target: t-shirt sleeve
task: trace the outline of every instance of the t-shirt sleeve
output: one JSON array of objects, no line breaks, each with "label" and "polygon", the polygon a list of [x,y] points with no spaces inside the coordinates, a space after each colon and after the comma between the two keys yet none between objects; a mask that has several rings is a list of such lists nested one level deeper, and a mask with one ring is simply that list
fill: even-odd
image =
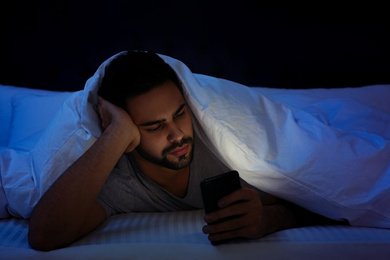
[{"label": "t-shirt sleeve", "polygon": [[132,198],[126,197],[126,186],[129,181],[126,177],[127,161],[125,157],[126,156],[122,156],[104,184],[96,200],[97,203],[103,207],[106,212],[107,217],[117,214],[125,212],[125,207],[122,203],[127,202]]},{"label": "t-shirt sleeve", "polygon": [[118,214],[114,208],[107,203],[105,197],[103,193],[101,192],[98,197],[97,196],[96,203],[97,203],[101,206],[102,206],[106,213],[106,216],[109,217],[113,215]]}]

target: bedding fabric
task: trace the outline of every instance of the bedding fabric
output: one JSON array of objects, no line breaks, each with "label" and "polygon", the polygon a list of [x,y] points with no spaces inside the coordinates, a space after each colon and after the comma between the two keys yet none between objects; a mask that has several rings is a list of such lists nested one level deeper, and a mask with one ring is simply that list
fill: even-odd
[{"label": "bedding fabric", "polygon": [[190,211],[153,213],[122,214],[111,217],[93,232],[66,248],[47,252],[36,251],[30,248],[27,241],[28,221],[13,218],[0,221],[0,259],[57,259],[95,259],[170,259],[220,259],[224,260],[229,259],[298,259],[302,260],[323,259],[365,259],[386,260],[390,254],[390,230],[381,229],[344,226],[315,226],[281,231],[256,240],[235,240],[219,246],[212,246],[201,230],[204,223],[203,218],[204,214],[203,210]]},{"label": "bedding fabric", "polygon": [[[334,219],[347,220],[353,225],[390,228],[389,190],[390,178],[389,160],[390,156],[390,106],[387,101],[390,96],[390,86],[381,85],[350,89],[275,90],[261,87],[249,88],[234,82],[192,73],[182,62],[166,56],[160,56],[175,69],[183,83],[187,100],[195,116],[195,129],[201,137],[229,167],[238,170],[244,180],[262,190],[293,202],[318,213]],[[1,150],[1,173],[3,190],[8,200],[7,210],[13,215],[28,218],[32,209],[40,197],[59,175],[91,145],[101,133],[98,116],[96,112],[97,92],[106,65],[120,53],[102,63],[93,77],[88,80],[84,89],[69,96],[31,150],[20,151],[11,146]],[[21,176],[27,172],[31,173],[24,178],[30,184],[21,186],[10,181]],[[23,172],[14,173],[21,160],[25,168]]]}]

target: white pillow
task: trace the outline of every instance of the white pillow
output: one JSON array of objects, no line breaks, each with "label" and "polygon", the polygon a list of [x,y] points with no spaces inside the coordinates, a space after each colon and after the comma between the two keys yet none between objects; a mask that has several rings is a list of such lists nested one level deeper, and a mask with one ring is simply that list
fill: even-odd
[{"label": "white pillow", "polygon": [[39,132],[43,130],[48,125],[50,121],[61,106],[63,102],[72,93],[66,92],[57,92],[47,91],[46,93],[32,94],[17,94],[12,99],[12,111],[11,130],[8,143],[8,146],[16,147],[32,148],[39,138]]}]

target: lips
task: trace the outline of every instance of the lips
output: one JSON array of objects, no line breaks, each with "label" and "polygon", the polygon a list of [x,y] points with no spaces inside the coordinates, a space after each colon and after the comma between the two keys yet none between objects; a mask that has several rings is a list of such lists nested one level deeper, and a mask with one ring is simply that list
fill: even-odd
[{"label": "lips", "polygon": [[186,145],[184,145],[181,147],[179,147],[169,153],[172,155],[178,157],[183,155],[187,153],[189,147],[186,143]]}]

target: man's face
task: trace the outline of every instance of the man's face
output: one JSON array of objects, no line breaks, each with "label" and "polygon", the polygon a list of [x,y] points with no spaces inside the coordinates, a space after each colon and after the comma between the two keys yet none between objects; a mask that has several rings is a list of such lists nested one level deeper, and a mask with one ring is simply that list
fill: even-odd
[{"label": "man's face", "polygon": [[191,115],[183,96],[177,86],[173,83],[169,81],[144,94],[128,100],[127,110],[134,122],[139,128],[141,139],[140,145],[135,149],[139,154],[150,163],[156,164],[167,168],[176,170],[188,166],[192,159],[193,143],[193,131]]}]

